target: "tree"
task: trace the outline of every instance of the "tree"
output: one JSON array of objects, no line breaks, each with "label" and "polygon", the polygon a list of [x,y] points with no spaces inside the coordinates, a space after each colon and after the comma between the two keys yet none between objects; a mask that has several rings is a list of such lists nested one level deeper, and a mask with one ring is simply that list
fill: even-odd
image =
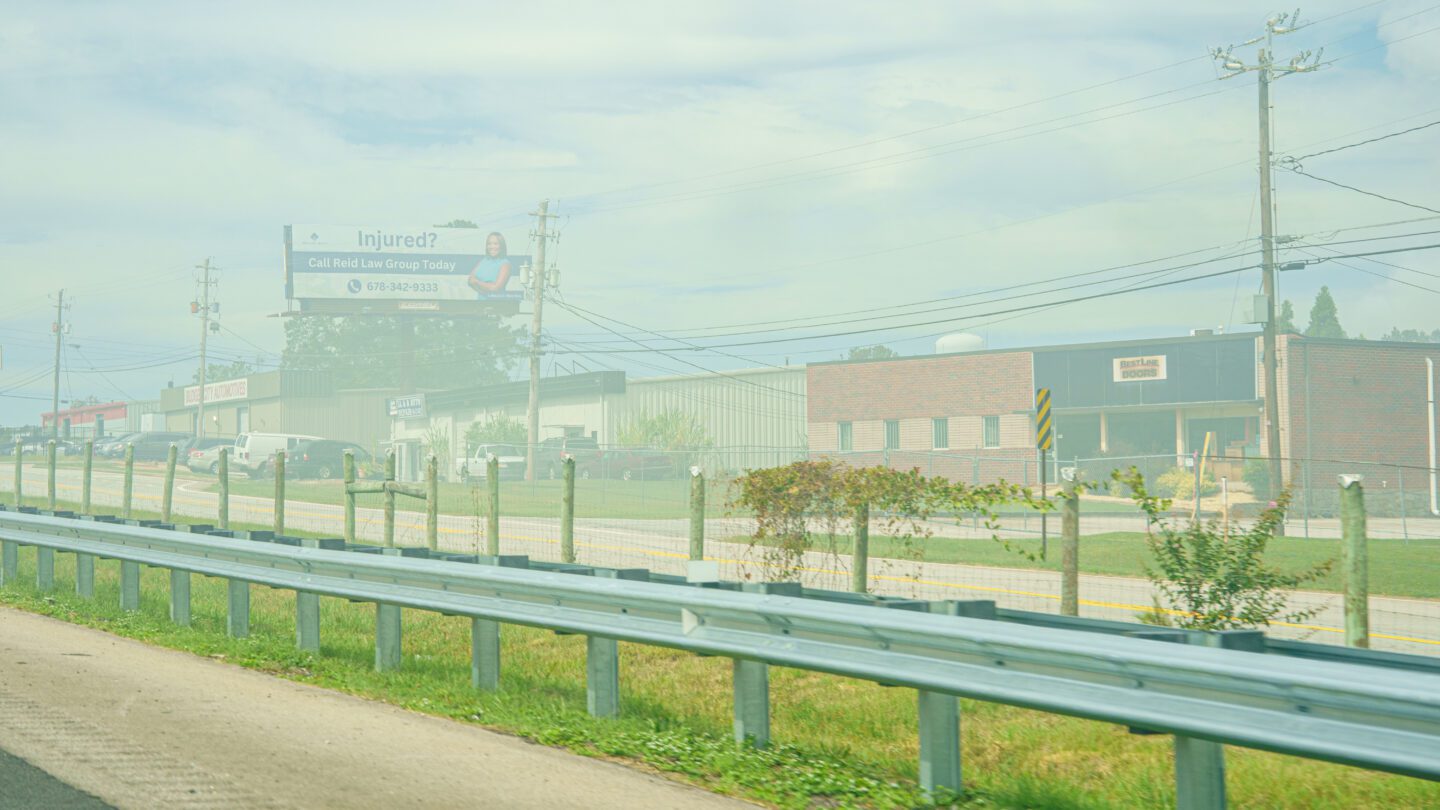
[{"label": "tree", "polygon": [[1380,340],[1391,341],[1427,343],[1440,343],[1440,328],[1429,332],[1416,329],[1407,329],[1403,330],[1393,326],[1391,332],[1383,336]]},{"label": "tree", "polygon": [[[480,315],[461,318],[377,316],[315,316],[290,318],[285,325],[286,344],[282,360],[283,368],[326,371],[331,373],[337,388],[399,388],[409,375],[413,388],[434,390],[502,383],[507,377],[506,370],[518,350],[520,329],[504,326],[498,316]],[[413,358],[405,351],[405,330],[413,330]]]},{"label": "tree", "polygon": [[849,352],[847,359],[851,361],[887,359],[898,357],[898,353],[884,344],[877,344],[872,346],[852,348]]},{"label": "tree", "polygon": [[527,428],[525,424],[502,413],[493,413],[484,422],[476,421],[467,428],[464,435],[467,456],[475,446],[485,444],[526,444],[528,440]]},{"label": "tree", "polygon": [[[229,363],[208,363],[206,371],[206,383],[235,379],[248,376],[257,371],[255,365],[241,360],[237,360]],[[199,373],[198,368],[192,376],[192,383],[199,384]]]},{"label": "tree", "polygon": [[1276,327],[1277,334],[1297,333],[1299,331],[1295,325],[1294,320],[1294,308],[1292,302],[1287,299],[1283,301],[1280,312],[1277,316]]},{"label": "tree", "polygon": [[669,451],[691,451],[708,447],[711,441],[702,421],[692,413],[673,408],[656,414],[644,412],[635,415],[617,431],[617,442],[622,445],[636,447],[647,447]]},{"label": "tree", "polygon": [[1333,298],[1327,286],[1322,286],[1316,297],[1310,313],[1310,322],[1304,334],[1311,337],[1344,339],[1348,336],[1339,321],[1337,308]]}]

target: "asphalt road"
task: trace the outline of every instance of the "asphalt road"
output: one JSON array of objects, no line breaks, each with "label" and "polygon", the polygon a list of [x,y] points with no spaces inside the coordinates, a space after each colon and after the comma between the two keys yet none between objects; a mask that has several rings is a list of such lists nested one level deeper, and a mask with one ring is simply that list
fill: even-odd
[{"label": "asphalt road", "polygon": [[[0,762],[0,807],[233,808],[413,808],[498,807],[543,810],[560,807],[714,810],[752,806],[609,762],[535,745],[514,737],[309,686],[31,614],[0,608],[0,748],[23,760],[14,771]],[[77,799],[77,791],[100,797],[88,804],[62,804]]]},{"label": "asphalt road", "polygon": [[[878,559],[871,562],[869,583],[872,592],[923,599],[994,599],[1000,606],[1044,612],[1058,612],[1060,584],[1059,573],[1026,569]],[[688,520],[576,519],[575,542],[579,561],[600,566],[647,568],[662,573],[685,574],[688,554]],[[1374,649],[1440,656],[1440,600],[1370,597],[1371,642]],[[1134,577],[1083,575],[1080,579],[1080,615],[1130,622],[1154,606],[1157,592],[1149,581]],[[1317,611],[1303,622],[1271,624],[1267,633],[1325,643],[1343,643],[1343,601],[1337,593],[1302,591],[1291,594],[1291,609]],[[558,519],[501,516],[501,551],[507,554],[524,554],[540,560],[560,560]],[[774,565],[764,551],[744,544],[706,540],[706,557],[719,563],[725,579],[760,580],[774,577]],[[797,561],[800,576],[808,585],[837,589],[850,588],[850,556],[811,551]],[[292,501],[286,505],[286,527],[339,536],[343,515],[340,506]],[[484,550],[484,518],[441,515],[438,540],[442,549],[476,554]],[[175,514],[214,521],[218,496],[204,490],[214,479],[178,480],[172,504]],[[231,521],[269,525],[273,520],[273,503],[267,498],[231,496]],[[135,508],[158,511],[162,479],[157,475],[137,474],[134,481]],[[397,512],[397,545],[423,545],[424,516],[417,511]],[[95,473],[92,497],[96,504],[120,504],[121,478],[114,472]],[[380,542],[384,515],[377,509],[358,509],[357,536],[364,541]],[[707,520],[707,539],[749,535],[750,523],[741,519],[719,518]],[[1099,514],[1087,518],[1082,531],[1108,531],[1111,522],[1135,531],[1134,517]],[[988,530],[944,524],[941,536],[992,543]],[[60,496],[79,500],[79,471],[61,469],[56,478]],[[26,492],[41,493],[46,486],[44,468],[32,465],[24,469]],[[1001,536],[1033,536],[1033,527],[1013,520]],[[12,488],[9,476],[0,476],[0,492]]]},{"label": "asphalt road", "polygon": [[55,778],[46,772],[0,748],[0,810],[27,810],[38,808],[49,810],[105,810],[112,807],[91,794],[79,790]]}]

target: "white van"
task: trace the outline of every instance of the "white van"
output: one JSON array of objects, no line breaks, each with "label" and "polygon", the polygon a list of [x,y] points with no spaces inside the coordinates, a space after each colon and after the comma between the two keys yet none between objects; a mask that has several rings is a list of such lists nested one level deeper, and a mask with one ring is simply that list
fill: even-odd
[{"label": "white van", "polygon": [[267,477],[273,473],[273,458],[276,451],[284,450],[289,454],[300,442],[320,439],[323,437],[295,434],[267,433],[241,433],[235,438],[234,453],[234,461],[238,468],[252,478]]}]

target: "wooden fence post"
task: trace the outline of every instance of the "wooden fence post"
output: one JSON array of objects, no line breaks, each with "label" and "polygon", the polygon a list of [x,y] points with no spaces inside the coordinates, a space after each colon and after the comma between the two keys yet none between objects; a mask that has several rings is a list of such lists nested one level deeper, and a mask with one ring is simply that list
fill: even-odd
[{"label": "wooden fence post", "polygon": [[218,451],[217,466],[217,471],[219,495],[218,506],[218,527],[222,530],[230,529],[229,510],[229,501],[230,489],[228,455],[228,448],[223,447]]},{"label": "wooden fence post", "polygon": [[868,549],[869,507],[868,503],[857,506],[854,516],[853,538],[854,544],[852,556],[852,590],[860,594],[868,591]]},{"label": "wooden fence post", "polygon": [[273,534],[277,536],[283,535],[285,526],[285,473],[286,451],[282,449],[275,452],[273,467],[273,473],[275,477]]},{"label": "wooden fence post", "polygon": [[90,514],[92,502],[92,485],[94,440],[87,440],[84,444],[84,452],[82,476],[82,487],[81,514]]},{"label": "wooden fence post", "polygon": [[167,452],[166,465],[162,495],[161,521],[169,524],[172,520],[173,490],[175,474],[175,470],[178,452],[176,445],[171,443]]},{"label": "wooden fence post", "polygon": [[561,524],[561,551],[562,561],[566,563],[574,563],[576,559],[574,544],[575,471],[575,458],[567,457],[562,460],[563,482]]},{"label": "wooden fence post", "polygon": [[352,489],[356,481],[356,466],[353,452],[347,449],[344,453],[342,462],[344,491],[343,530],[343,539],[347,545],[355,543],[356,516],[356,496]]},{"label": "wooden fence post", "polygon": [[122,497],[122,518],[129,520],[132,516],[134,465],[134,451],[133,442],[126,444],[124,452],[124,463]]},{"label": "wooden fence post", "polygon": [[426,547],[432,551],[438,550],[438,461],[436,455],[432,453],[427,459],[426,482]]},{"label": "wooden fence post", "polygon": [[487,517],[487,554],[497,557],[500,553],[499,520],[500,498],[499,461],[498,456],[493,453],[487,458],[487,483],[489,494],[489,513]]},{"label": "wooden fence post", "polygon": [[1344,613],[1346,645],[1354,647],[1369,647],[1368,620],[1368,570],[1366,513],[1361,475],[1339,475],[1342,539],[1341,560],[1344,594]]},{"label": "wooden fence post", "polygon": [[705,480],[702,470],[697,466],[691,467],[689,546],[689,559],[693,561],[704,561],[705,507]]},{"label": "wooden fence post", "polygon": [[395,452],[392,447],[387,453],[384,468],[384,520],[383,543],[386,548],[393,548],[395,544],[395,492],[393,488],[396,480],[396,459]]}]

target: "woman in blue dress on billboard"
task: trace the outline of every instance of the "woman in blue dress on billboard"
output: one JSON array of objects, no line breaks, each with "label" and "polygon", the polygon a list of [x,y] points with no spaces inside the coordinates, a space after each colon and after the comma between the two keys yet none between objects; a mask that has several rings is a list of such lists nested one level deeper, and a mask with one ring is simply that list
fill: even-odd
[{"label": "woman in blue dress on billboard", "polygon": [[468,279],[469,286],[477,291],[480,298],[485,298],[504,289],[512,273],[512,269],[504,238],[499,232],[492,232],[487,237],[485,255],[471,272]]}]

